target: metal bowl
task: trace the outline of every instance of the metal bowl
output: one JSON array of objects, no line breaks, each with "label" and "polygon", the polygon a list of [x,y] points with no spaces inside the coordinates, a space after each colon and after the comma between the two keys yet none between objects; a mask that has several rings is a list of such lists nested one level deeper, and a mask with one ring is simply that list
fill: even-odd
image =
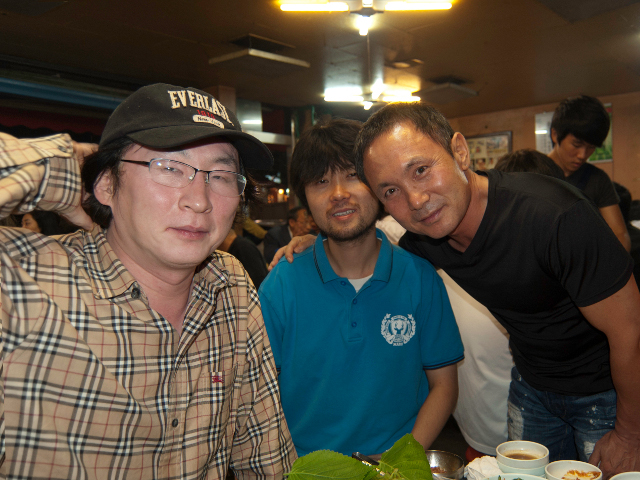
[{"label": "metal bowl", "polygon": [[[462,458],[455,454],[438,450],[427,450],[426,453],[432,472],[434,479],[439,480],[448,479],[459,480],[463,478],[464,472],[464,462]],[[438,471],[439,473],[434,472],[434,470]]]}]

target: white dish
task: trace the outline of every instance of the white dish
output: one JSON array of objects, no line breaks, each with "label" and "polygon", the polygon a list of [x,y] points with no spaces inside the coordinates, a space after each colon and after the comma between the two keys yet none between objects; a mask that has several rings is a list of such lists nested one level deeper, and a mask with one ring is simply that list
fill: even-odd
[{"label": "white dish", "polygon": [[[549,450],[543,445],[535,442],[518,440],[505,442],[497,446],[496,451],[496,458],[498,462],[506,466],[521,469],[530,469],[543,467],[549,463]],[[520,459],[507,456],[512,453],[527,454],[536,457],[529,459]]]},{"label": "white dish", "polygon": [[640,480],[640,472],[623,472],[625,473],[620,473],[609,478],[611,479],[608,480]]},{"label": "white dish", "polygon": [[[571,470],[575,470],[585,472],[598,472],[599,476],[594,476],[592,480],[602,480],[602,471],[597,467],[588,463],[584,462],[569,460],[561,460],[559,461],[551,462],[546,466],[545,471],[548,480],[560,480]],[[580,480],[587,480],[587,477],[580,477]]]}]

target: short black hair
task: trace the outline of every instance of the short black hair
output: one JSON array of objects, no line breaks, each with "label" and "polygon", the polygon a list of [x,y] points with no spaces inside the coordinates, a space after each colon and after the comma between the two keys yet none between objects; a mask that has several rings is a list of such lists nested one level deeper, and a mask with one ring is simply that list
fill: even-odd
[{"label": "short black hair", "polygon": [[59,235],[65,233],[60,225],[60,217],[56,212],[37,210],[29,212],[29,213],[37,224],[42,234],[47,235]]},{"label": "short black hair", "polygon": [[417,130],[430,138],[441,146],[453,157],[451,143],[454,132],[446,118],[435,108],[422,102],[408,103],[396,102],[398,103],[390,103],[372,115],[364,124],[357,139],[355,149],[355,162],[356,170],[360,178],[368,185],[364,174],[363,157],[366,150],[378,137],[388,131],[397,124],[408,122],[412,123]]},{"label": "short black hair", "polygon": [[290,176],[293,189],[303,205],[308,209],[308,203],[305,192],[305,188],[308,184],[320,180],[327,172],[343,170],[355,169],[354,152],[355,141],[362,125],[360,121],[344,119],[332,119],[317,124],[304,132],[297,142],[293,152],[290,169]]},{"label": "short black hair", "polygon": [[[85,210],[95,223],[107,229],[113,217],[110,206],[101,204],[95,196],[94,188],[102,175],[111,175],[112,180],[113,196],[117,193],[120,183],[121,165],[123,156],[137,143],[127,137],[121,137],[101,146],[98,151],[85,158],[81,171],[81,177],[84,190],[88,195],[82,205]],[[247,182],[240,206],[247,206],[256,201],[258,194],[258,187],[254,179],[244,169],[241,157],[240,159],[240,173],[246,177]],[[242,218],[246,209],[238,208],[236,217],[236,221]],[[181,148],[176,146],[176,150]]]},{"label": "short black hair", "polygon": [[298,219],[298,212],[301,211],[305,211],[306,213],[307,209],[303,206],[296,206],[288,211],[287,224],[289,220],[297,221]]},{"label": "short black hair", "polygon": [[521,149],[509,154],[502,156],[497,162],[494,168],[495,170],[505,172],[528,172],[537,173],[562,179],[564,179],[564,174],[561,168],[548,156],[538,151],[531,149]]},{"label": "short black hair", "polygon": [[610,117],[602,103],[596,98],[585,95],[575,97],[571,97],[564,100],[558,105],[553,114],[551,125],[551,129],[556,131],[557,139],[557,144],[561,143],[570,133],[580,140],[595,146],[601,147],[608,134],[610,125]]}]

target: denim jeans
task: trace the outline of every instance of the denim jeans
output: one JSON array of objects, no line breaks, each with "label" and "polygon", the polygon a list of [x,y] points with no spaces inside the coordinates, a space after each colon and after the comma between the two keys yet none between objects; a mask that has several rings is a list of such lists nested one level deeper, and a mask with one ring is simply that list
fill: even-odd
[{"label": "denim jeans", "polygon": [[606,433],[614,428],[616,411],[616,392],[612,390],[588,396],[571,396],[541,391],[530,386],[520,375],[515,367],[513,367],[508,400],[508,440],[530,440],[545,445],[550,451],[550,462],[563,459],[587,461],[593,450],[596,442]]}]

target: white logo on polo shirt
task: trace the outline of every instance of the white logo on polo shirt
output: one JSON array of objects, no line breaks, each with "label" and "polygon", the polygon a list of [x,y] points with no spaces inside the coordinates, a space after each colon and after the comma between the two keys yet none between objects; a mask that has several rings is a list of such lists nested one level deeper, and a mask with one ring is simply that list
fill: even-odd
[{"label": "white logo on polo shirt", "polygon": [[401,346],[407,343],[415,334],[415,321],[410,313],[407,317],[401,315],[391,316],[391,314],[387,314],[382,320],[381,329],[381,333],[388,343],[394,346]]}]

